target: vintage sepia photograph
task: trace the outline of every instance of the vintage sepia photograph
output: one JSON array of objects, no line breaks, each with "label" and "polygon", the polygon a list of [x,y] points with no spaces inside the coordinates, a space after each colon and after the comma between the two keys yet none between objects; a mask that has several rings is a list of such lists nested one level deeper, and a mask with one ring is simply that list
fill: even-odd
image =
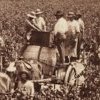
[{"label": "vintage sepia photograph", "polygon": [[100,100],[100,0],[0,0],[0,100]]}]

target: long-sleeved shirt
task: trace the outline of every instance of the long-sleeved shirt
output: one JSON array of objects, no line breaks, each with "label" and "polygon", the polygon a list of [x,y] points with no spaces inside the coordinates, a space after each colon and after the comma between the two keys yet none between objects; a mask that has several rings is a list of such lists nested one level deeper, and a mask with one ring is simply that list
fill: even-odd
[{"label": "long-sleeved shirt", "polygon": [[84,30],[85,28],[83,20],[80,18],[78,21],[78,22],[80,26],[80,31],[83,37],[84,37]]},{"label": "long-sleeved shirt", "polygon": [[71,21],[68,21],[68,32],[72,34],[76,34],[76,32],[80,32],[80,28],[79,23],[75,20]]},{"label": "long-sleeved shirt", "polygon": [[65,34],[68,30],[68,24],[66,20],[66,18],[65,20],[62,16],[60,19],[59,18],[54,27],[54,34],[56,35],[58,33]]},{"label": "long-sleeved shirt", "polygon": [[18,84],[18,88],[24,95],[28,95],[33,97],[34,95],[34,84],[30,81],[29,80],[27,81],[24,83],[23,84],[20,80]]},{"label": "long-sleeved shirt", "polygon": [[40,30],[45,31],[46,31],[46,23],[43,17],[36,17],[35,20],[37,26]]}]

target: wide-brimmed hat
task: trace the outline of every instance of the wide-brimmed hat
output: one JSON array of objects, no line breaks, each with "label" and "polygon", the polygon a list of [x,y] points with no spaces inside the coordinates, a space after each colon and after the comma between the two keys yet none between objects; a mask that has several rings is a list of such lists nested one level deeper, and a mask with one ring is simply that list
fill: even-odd
[{"label": "wide-brimmed hat", "polygon": [[31,13],[34,17],[36,13],[33,11],[31,11]]},{"label": "wide-brimmed hat", "polygon": [[67,17],[70,18],[71,18],[75,16],[74,12],[68,12],[68,13]]},{"label": "wide-brimmed hat", "polygon": [[76,16],[81,17],[82,15],[80,11],[78,11],[77,13],[76,11]]},{"label": "wide-brimmed hat", "polygon": [[15,72],[16,71],[15,62],[11,62],[10,64],[6,69],[7,72]]},{"label": "wide-brimmed hat", "polygon": [[30,14],[27,14],[27,17],[35,19],[33,18],[35,18],[37,17]]},{"label": "wide-brimmed hat", "polygon": [[81,11],[77,11],[76,14],[77,15],[82,15]]},{"label": "wide-brimmed hat", "polygon": [[29,73],[26,71],[20,71],[19,73],[20,77],[22,74],[26,74],[26,75],[29,80],[30,76]]},{"label": "wide-brimmed hat", "polygon": [[64,13],[62,11],[58,10],[55,14],[55,16],[64,16]]},{"label": "wide-brimmed hat", "polygon": [[35,15],[36,13],[36,15],[41,14],[44,12],[39,9],[36,9]]},{"label": "wide-brimmed hat", "polygon": [[20,60],[24,59],[24,57],[22,56],[20,56],[19,59]]},{"label": "wide-brimmed hat", "polygon": [[27,14],[27,17],[34,18],[36,18],[36,14],[33,10],[30,14]]}]

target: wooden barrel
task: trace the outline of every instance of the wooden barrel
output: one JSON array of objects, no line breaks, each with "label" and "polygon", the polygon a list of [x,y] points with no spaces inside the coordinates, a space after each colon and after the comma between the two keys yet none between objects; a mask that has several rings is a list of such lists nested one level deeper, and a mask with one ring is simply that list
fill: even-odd
[{"label": "wooden barrel", "polygon": [[39,58],[39,60],[47,61],[47,63],[53,66],[55,66],[57,58],[56,60],[56,49],[54,48],[42,47]]},{"label": "wooden barrel", "polygon": [[28,59],[39,60],[43,69],[43,74],[48,75],[46,76],[51,75],[52,75],[54,68],[53,66],[57,65],[56,64],[57,59],[56,56],[56,48],[41,47],[41,48],[40,50],[40,46],[37,46],[31,45],[27,47],[23,54],[24,58]]},{"label": "wooden barrel", "polygon": [[39,49],[40,51],[40,46],[30,45],[26,48],[26,49],[23,54],[23,57],[27,59],[36,59],[37,60],[38,59]]},{"label": "wooden barrel", "polygon": [[39,55],[39,60],[45,62],[43,63],[42,64],[43,70],[43,74],[49,76],[51,76],[53,74],[54,66],[55,66],[57,61],[56,54],[56,49],[54,48],[43,47],[41,50],[40,57]]}]

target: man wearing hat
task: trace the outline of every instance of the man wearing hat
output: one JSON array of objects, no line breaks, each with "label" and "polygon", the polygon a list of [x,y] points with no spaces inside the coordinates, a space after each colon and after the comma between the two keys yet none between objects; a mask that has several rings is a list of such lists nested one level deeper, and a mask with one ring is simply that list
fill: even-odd
[{"label": "man wearing hat", "polygon": [[11,92],[14,91],[15,83],[15,75],[16,71],[15,62],[12,60],[9,65],[6,69],[6,72],[8,76],[9,76],[11,80],[10,89]]},{"label": "man wearing hat", "polygon": [[40,31],[40,30],[36,24],[36,20],[35,22],[36,16],[34,11],[33,11],[29,14],[27,14],[28,19],[27,17],[26,22],[26,37],[27,41],[26,44],[22,47],[21,51],[21,55],[22,55],[24,51],[30,43],[31,35],[32,31]]},{"label": "man wearing hat", "polygon": [[39,9],[37,9],[35,15],[36,15],[36,19],[35,19],[37,27],[41,30],[39,31],[46,31],[46,23],[43,17],[41,15],[44,13]]},{"label": "man wearing hat", "polygon": [[54,27],[55,41],[56,44],[60,55],[60,63],[64,63],[65,61],[65,52],[64,54],[65,51],[65,47],[64,46],[65,42],[64,44],[66,37],[66,33],[68,30],[68,24],[65,18],[64,17],[64,13],[61,11],[57,11],[55,15],[57,20],[57,21]]},{"label": "man wearing hat", "polygon": [[34,94],[34,83],[32,83],[29,79],[29,74],[25,71],[21,71],[20,74],[20,80],[18,82],[18,87],[17,87],[20,92],[22,92],[23,96],[21,96],[20,100],[26,100],[28,95],[30,98],[29,100],[33,100]]},{"label": "man wearing hat", "polygon": [[80,32],[82,35],[83,38],[84,36],[84,28],[85,30],[84,21],[82,19],[82,14],[79,12],[77,12],[76,15],[77,20],[80,26]]},{"label": "man wearing hat", "polygon": [[74,12],[69,12],[67,16],[68,22],[68,32],[66,38],[66,42],[65,49],[66,47],[65,54],[69,59],[70,61],[70,58],[75,59],[77,58],[77,46],[78,40],[78,36],[80,32],[80,28],[78,23],[79,22],[75,21],[75,16]]},{"label": "man wearing hat", "polygon": [[[27,17],[26,21],[27,23],[26,27],[26,31],[27,35],[26,34],[27,43],[29,43],[31,36],[31,31],[34,30],[32,31],[39,30],[37,26],[36,27],[35,17],[36,19],[35,12],[33,11],[29,14],[27,14],[28,19]],[[26,50],[27,44],[23,47],[22,52],[24,51],[25,48]]]},{"label": "man wearing hat", "polygon": [[85,38],[84,33],[84,28],[85,30],[83,19],[82,21],[82,16],[80,12],[77,12],[75,18],[75,19],[78,23],[80,27],[80,33],[78,39],[78,58],[79,60],[80,51],[80,47],[82,43],[82,40]]},{"label": "man wearing hat", "polygon": [[30,14],[27,14],[28,19],[26,21],[31,28],[29,31],[32,29],[32,30],[36,31],[40,31],[40,28],[37,26],[36,21],[36,14],[33,10]]}]

